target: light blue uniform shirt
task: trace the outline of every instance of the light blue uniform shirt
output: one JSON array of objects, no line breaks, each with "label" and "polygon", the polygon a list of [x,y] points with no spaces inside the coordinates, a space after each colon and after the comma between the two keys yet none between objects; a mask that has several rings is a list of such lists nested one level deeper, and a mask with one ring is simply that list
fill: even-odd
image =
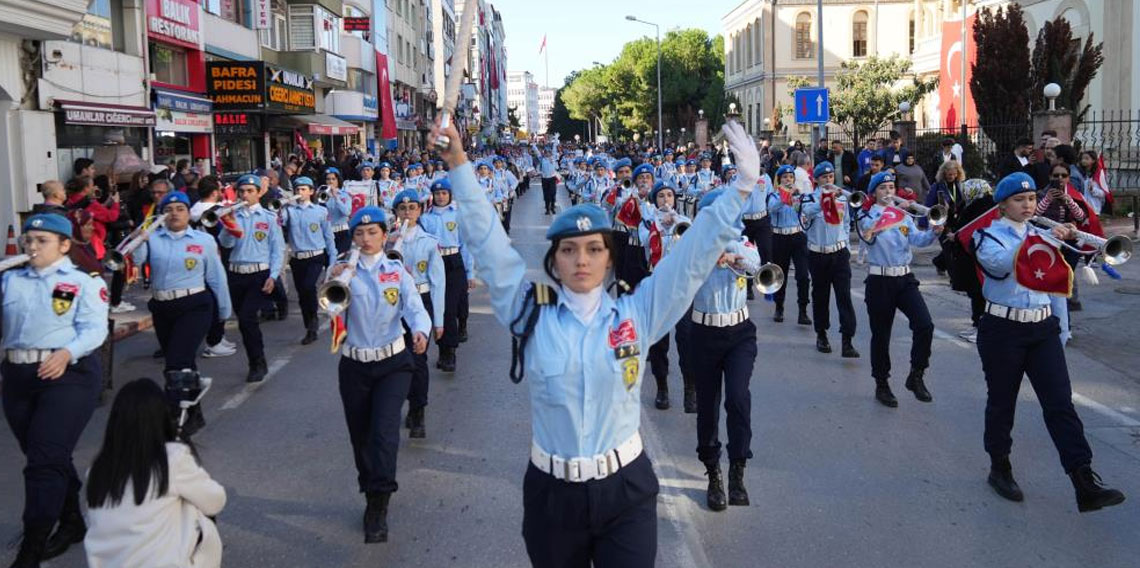
[{"label": "light blue uniform shirt", "polygon": [[[642,223],[639,224],[638,229],[639,239],[645,253],[646,259],[650,260],[650,227],[652,223],[657,222],[660,215],[659,210],[653,209],[650,213],[651,217],[644,218]],[[670,239],[680,239],[674,235],[678,223],[692,223],[690,218],[679,213],[674,213],[675,218],[674,225],[668,230],[658,224],[661,234],[663,251],[663,255],[675,248],[677,242],[669,243]],[[655,267],[650,266],[651,270]]]},{"label": "light blue uniform shirt", "polygon": [[[922,247],[927,246],[934,242],[936,235],[932,230],[919,230],[910,215],[905,215],[902,223],[890,229],[877,233],[872,239],[868,246],[867,261],[871,266],[908,266],[912,260],[911,247]],[[858,224],[860,233],[865,232],[872,227],[881,215],[884,208],[876,203],[866,214],[860,217]]]},{"label": "light blue uniform shirt", "polygon": [[411,229],[411,233],[400,242],[405,265],[412,273],[414,285],[428,284],[430,288],[430,296],[433,309],[431,316],[433,323],[433,327],[443,327],[443,317],[445,297],[445,271],[439,249],[439,239],[421,227],[417,226]]},{"label": "light blue uniform shirt", "polygon": [[[534,441],[544,450],[564,458],[593,456],[612,449],[638,432],[641,412],[640,389],[649,347],[667,333],[687,310],[689,303],[713,266],[719,253],[740,233],[735,225],[744,202],[738,191],[729,191],[700,214],[689,233],[634,291],[615,300],[603,292],[600,307],[589,324],[583,324],[565,303],[565,293],[560,293],[557,304],[544,306],[525,352],[525,373],[529,377]],[[490,206],[481,198],[470,164],[465,164],[452,172],[453,187],[463,215],[462,233],[480,262],[480,275],[487,283],[495,315],[507,327],[518,316],[528,287],[526,262],[514,248]],[[615,358],[615,347],[609,343],[613,331],[620,328],[626,332],[619,337],[629,339],[641,351],[638,355],[621,359]]]},{"label": "light blue uniform shirt", "polygon": [[540,160],[539,165],[541,178],[551,178],[556,176],[556,165],[554,159],[544,156]]},{"label": "light blue uniform shirt", "polygon": [[505,197],[509,197],[514,193],[519,181],[513,173],[505,169],[494,169],[492,173],[496,184]]},{"label": "light blue uniform shirt", "polygon": [[[975,244],[977,261],[988,274],[984,276],[982,291],[986,300],[1009,307],[1022,309],[1043,307],[1051,303],[1051,296],[1045,293],[1032,290],[1018,284],[1014,272],[1016,256],[1028,229],[1024,224],[1020,227],[1004,217],[993,222],[989,227],[976,231],[973,238]],[[1053,249],[1057,262],[1061,262],[1061,253]]]},{"label": "light blue uniform shirt", "polygon": [[337,256],[337,250],[335,246],[335,240],[328,217],[328,210],[323,206],[310,202],[286,207],[281,213],[286,229],[286,239],[294,252],[305,252],[319,250],[324,250],[328,256],[328,263],[333,262]]},{"label": "light blue uniform shirt", "polygon": [[[718,314],[733,313],[746,307],[749,279],[738,275],[728,268],[716,266],[694,296],[693,309],[710,314]],[[744,236],[739,240],[730,242],[724,252],[742,256],[736,267],[742,272],[754,273],[760,269],[760,257],[758,251]]]},{"label": "light blue uniform shirt", "polygon": [[598,176],[592,173],[589,178],[584,184],[584,188],[582,194],[583,200],[594,203],[598,203],[601,199],[607,189],[613,185],[613,180],[607,176]]},{"label": "light blue uniform shirt", "polygon": [[836,245],[841,242],[847,244],[849,233],[849,216],[850,212],[847,198],[841,193],[837,193],[835,197],[840,220],[839,224],[830,224],[825,220],[821,204],[823,192],[818,187],[813,193],[802,196],[801,201],[801,213],[805,219],[807,239],[809,244],[819,247],[828,247]]},{"label": "light blue uniform shirt", "polygon": [[[438,238],[440,248],[458,248],[464,265],[467,280],[473,279],[473,265],[468,248],[462,239],[459,226],[460,222],[456,203],[453,201],[444,207],[432,206],[420,219],[420,225],[428,232]],[[452,194],[454,200],[454,188]]]},{"label": "light blue uniform shirt", "polygon": [[[330,199],[324,204],[328,211],[330,224],[334,227],[334,231],[347,230],[347,226],[352,209],[352,196],[342,188],[333,193],[330,188]],[[338,229],[337,227],[342,225],[345,227]]]},{"label": "light blue uniform shirt", "polygon": [[565,183],[567,190],[581,194],[584,185],[587,178],[587,175],[583,171],[576,169],[571,170]]},{"label": "light blue uniform shirt", "polygon": [[3,306],[2,349],[68,349],[72,365],[101,346],[108,334],[108,295],[104,280],[86,274],[65,257],[40,271],[28,266],[10,269],[0,274]]},{"label": "light blue uniform shirt", "polygon": [[387,180],[376,180],[377,194],[378,203],[385,209],[390,209],[394,198],[402,189],[402,185],[394,180],[389,179]]},{"label": "light blue uniform shirt", "polygon": [[[769,215],[771,219],[771,224],[773,228],[785,229],[800,226],[800,213],[794,205],[787,205],[781,199],[781,190],[774,187],[768,194],[767,200]],[[799,196],[793,194],[793,201],[798,200]]]},{"label": "light blue uniform shirt", "polygon": [[240,240],[224,228],[219,234],[218,239],[221,246],[232,249],[229,259],[230,264],[248,264],[269,263],[270,277],[276,279],[280,273],[283,261],[284,245],[282,231],[278,224],[277,215],[262,208],[258,205],[240,209],[235,214],[235,219],[243,234]]},{"label": "light blue uniform shirt", "polygon": [[164,226],[158,228],[153,235],[130,255],[137,266],[149,262],[151,266],[151,285],[153,290],[162,291],[208,287],[217,301],[220,320],[228,319],[233,312],[225,274],[216,242],[210,234],[190,228],[176,236]]},{"label": "light blue uniform shirt", "polygon": [[393,342],[404,335],[401,319],[406,322],[413,333],[418,332],[428,336],[430,332],[431,322],[413,283],[413,279],[401,262],[388,259],[381,254],[379,259],[371,268],[367,267],[366,260],[362,254],[349,285],[352,299],[346,311],[347,334],[343,345],[356,348],[380,348]]},{"label": "light blue uniform shirt", "polygon": [[772,184],[768,174],[761,174],[752,193],[746,201],[743,213],[749,215],[767,213],[768,207],[767,203],[768,195],[772,190]]},{"label": "light blue uniform shirt", "polygon": [[696,172],[696,190],[702,195],[716,185],[716,175],[711,170],[705,169],[701,169]]}]

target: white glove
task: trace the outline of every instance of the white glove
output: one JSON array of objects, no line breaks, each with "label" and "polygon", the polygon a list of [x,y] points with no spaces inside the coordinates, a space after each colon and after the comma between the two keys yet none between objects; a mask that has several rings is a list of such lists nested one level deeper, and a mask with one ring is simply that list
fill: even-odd
[{"label": "white glove", "polygon": [[737,188],[744,192],[751,192],[760,176],[760,160],[759,153],[756,147],[740,124],[731,120],[726,122],[722,128],[722,132],[728,141],[732,153],[736,160],[735,165],[737,169],[738,179]]}]

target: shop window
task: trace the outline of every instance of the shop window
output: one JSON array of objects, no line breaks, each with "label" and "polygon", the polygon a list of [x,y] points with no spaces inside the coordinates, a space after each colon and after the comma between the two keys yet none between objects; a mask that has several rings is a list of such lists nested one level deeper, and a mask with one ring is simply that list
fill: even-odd
[{"label": "shop window", "polygon": [[372,74],[360,69],[350,68],[348,74],[348,83],[349,89],[373,97],[376,85],[376,80]]},{"label": "shop window", "polygon": [[259,31],[260,39],[262,46],[275,51],[281,51],[286,49],[286,18],[284,14],[274,13],[272,27]]},{"label": "shop window", "polygon": [[173,85],[188,86],[189,82],[187,70],[187,52],[181,48],[153,42],[149,42],[150,48],[150,59],[151,69],[156,81]]},{"label": "shop window", "polygon": [[119,51],[123,51],[124,47],[123,24],[123,11],[122,0],[90,0],[86,13],[73,29],[70,39],[75,42],[90,46]]},{"label": "shop window", "polygon": [[243,26],[245,22],[245,0],[203,0],[203,6],[205,10],[226,20]]}]

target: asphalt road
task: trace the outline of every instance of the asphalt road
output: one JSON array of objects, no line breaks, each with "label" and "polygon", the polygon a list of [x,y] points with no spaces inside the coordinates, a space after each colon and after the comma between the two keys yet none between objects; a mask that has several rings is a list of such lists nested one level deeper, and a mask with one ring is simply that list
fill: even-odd
[{"label": "asphalt road", "polygon": [[[1067,352],[1077,401],[1102,477],[1130,497],[1124,505],[1088,515],[1077,514],[1071,486],[1060,466],[1028,382],[1022,390],[1012,461],[1027,500],[1019,505],[997,498],[985,483],[989,460],[982,448],[984,383],[975,347],[956,338],[968,321],[968,302],[933,273],[928,252],[919,254],[914,263],[938,330],[927,380],[936,401],[923,405],[902,388],[910,340],[904,316],[898,315],[892,349],[900,407],[890,410],[873,401],[861,267],[855,267],[855,298],[860,327],[856,342],[865,357],[853,361],[816,353],[810,327],[771,322],[771,303],[752,303],[761,352],[752,378],[753,459],[746,473],[752,506],[713,514],[704,505],[705,476],[695,453],[695,415],[681,414],[674,355],[674,409],[653,409],[654,383],[643,389],[643,435],[661,481],[658,565],[670,567],[882,567],[1140,567],[1140,469],[1140,349],[1136,348],[1140,317],[1140,261],[1125,267],[1126,280],[1083,289],[1084,311],[1075,316],[1076,335]],[[296,309],[287,322],[264,323],[271,376],[261,385],[247,387],[243,356],[203,360],[200,367],[216,381],[204,406],[209,426],[195,437],[207,470],[228,489],[229,503],[219,519],[227,566],[424,566],[503,567],[527,565],[521,531],[521,485],[530,446],[527,388],[508,381],[509,336],[491,315],[484,289],[472,295],[471,340],[459,349],[459,371],[451,376],[433,372],[426,440],[404,440],[399,457],[399,492],[392,497],[389,544],[363,545],[360,524],[364,498],[358,493],[327,332],[317,344],[300,347],[301,325]],[[15,538],[20,530],[23,458],[5,423],[0,436],[0,537]],[[515,205],[514,243],[536,270],[546,245],[542,235],[550,218],[541,215],[541,195],[537,185]],[[143,332],[116,345],[116,381],[161,376],[153,332]],[[77,468],[86,469],[102,437],[108,408],[98,408],[75,454]],[[82,549],[74,548],[48,566],[84,566]],[[0,551],[0,561],[9,563],[15,549]]]}]

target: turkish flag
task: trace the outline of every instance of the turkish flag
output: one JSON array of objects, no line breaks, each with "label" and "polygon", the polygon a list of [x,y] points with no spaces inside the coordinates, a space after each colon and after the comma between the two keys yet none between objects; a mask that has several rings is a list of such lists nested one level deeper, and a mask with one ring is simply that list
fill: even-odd
[{"label": "turkish flag", "polygon": [[380,115],[381,129],[380,138],[388,140],[396,139],[398,135],[396,125],[389,78],[389,67],[386,55],[376,50],[376,64],[380,102]]},{"label": "turkish flag", "polygon": [[[976,17],[971,15],[966,21],[965,46],[962,42],[962,24],[961,20],[943,22],[939,90],[939,95],[942,124],[944,128],[957,128],[962,124],[976,124],[977,113],[969,86],[977,51],[972,31]],[[965,114],[963,117],[962,100],[963,92],[965,96]],[[964,78],[962,67],[962,57],[966,57]]]},{"label": "turkish flag", "polygon": [[657,222],[652,222],[649,228],[649,263],[650,267],[654,267],[660,260],[663,254],[663,244],[661,232]]},{"label": "turkish flag", "polygon": [[824,219],[827,224],[834,225],[840,225],[842,222],[842,212],[835,192],[825,192],[821,193],[821,207]]},{"label": "turkish flag", "polygon": [[1017,283],[1032,290],[1065,297],[1072,296],[1073,272],[1058,249],[1051,243],[1038,234],[1030,232],[1023,241],[1016,256],[1015,265],[1015,272]]},{"label": "turkish flag", "polygon": [[883,209],[882,213],[872,228],[873,232],[878,233],[892,228],[905,222],[907,214],[902,210],[896,207],[888,206]]},{"label": "turkish flag", "polygon": [[308,144],[307,141],[299,130],[294,129],[294,135],[295,143],[302,151],[307,159],[311,160],[313,157],[313,153]]},{"label": "turkish flag", "polygon": [[782,186],[778,187],[781,202],[785,205],[790,206],[794,206],[794,195],[795,191],[794,188],[789,189]]},{"label": "turkish flag", "polygon": [[972,242],[974,233],[978,230],[989,227],[994,221],[1001,218],[1001,213],[997,206],[995,206],[963,226],[955,233],[955,237],[959,242],[965,251],[972,252],[973,250]]},{"label": "turkish flag", "polygon": [[631,197],[625,201],[615,218],[615,219],[630,228],[636,228],[642,219],[639,199],[635,197]]},{"label": "turkish flag", "polygon": [[340,314],[330,319],[331,341],[330,351],[335,354],[339,351],[341,346],[347,335],[347,330],[346,323]]}]

